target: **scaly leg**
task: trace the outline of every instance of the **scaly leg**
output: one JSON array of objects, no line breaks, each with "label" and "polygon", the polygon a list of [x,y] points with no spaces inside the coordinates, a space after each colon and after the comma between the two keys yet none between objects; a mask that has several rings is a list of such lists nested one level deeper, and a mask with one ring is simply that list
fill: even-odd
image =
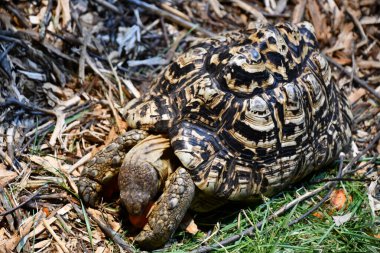
[{"label": "scaly leg", "polygon": [[148,133],[142,130],[131,130],[116,138],[115,140],[106,147],[100,151],[88,162],[81,175],[78,185],[79,193],[85,203],[93,207],[96,206],[104,195],[118,188],[113,186],[117,186],[117,176],[125,155],[129,150],[129,149],[148,136]]},{"label": "scaly leg", "polygon": [[148,222],[140,233],[136,236],[135,240],[142,248],[150,250],[162,247],[168,240],[175,231],[182,220],[190,205],[194,197],[195,186],[189,173],[184,168],[180,167],[174,173],[169,176],[168,183],[165,188],[163,193],[153,208],[148,217]]}]

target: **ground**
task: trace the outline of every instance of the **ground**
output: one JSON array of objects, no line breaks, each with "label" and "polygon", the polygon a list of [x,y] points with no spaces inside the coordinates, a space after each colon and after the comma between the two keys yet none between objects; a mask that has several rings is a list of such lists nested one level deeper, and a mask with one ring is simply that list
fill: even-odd
[{"label": "ground", "polygon": [[[380,252],[379,212],[380,208],[380,143],[380,85],[380,4],[377,0],[354,1],[326,0],[268,0],[258,1],[236,0],[165,1],[45,0],[41,1],[5,1],[0,7],[0,223],[0,252],[116,252],[122,247],[126,251],[139,251],[133,244],[133,233],[117,201],[104,202],[95,210],[84,207],[77,194],[76,182],[85,162],[127,127],[119,111],[130,99],[146,94],[155,78],[173,58],[190,46],[197,38],[208,37],[223,31],[248,28],[252,22],[308,21],[314,24],[321,49],[330,59],[333,79],[351,101],[354,117],[354,141],[351,154],[346,154],[343,160],[274,197],[253,206],[231,206],[207,215],[189,214],[188,220],[194,222],[189,226],[183,225],[162,251],[169,252],[207,251],[218,248],[222,252],[307,252],[315,250],[341,252]],[[336,180],[339,164],[343,166],[344,180]],[[117,236],[110,236],[111,230],[118,231]]]}]

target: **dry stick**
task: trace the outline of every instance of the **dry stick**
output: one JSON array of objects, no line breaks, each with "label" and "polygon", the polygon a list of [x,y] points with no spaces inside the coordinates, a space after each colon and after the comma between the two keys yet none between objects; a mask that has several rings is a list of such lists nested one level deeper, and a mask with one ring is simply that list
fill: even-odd
[{"label": "dry stick", "polygon": [[116,82],[118,86],[119,92],[120,104],[122,105],[124,104],[124,100],[122,86],[120,79],[116,71],[116,69],[113,65],[110,56],[111,55],[107,53],[106,55],[107,61],[109,65]]},{"label": "dry stick", "polygon": [[377,181],[372,179],[366,178],[357,178],[359,179],[353,178],[328,178],[326,179],[317,180],[315,181],[307,183],[310,184],[318,184],[324,182],[338,181],[343,182],[368,182]]},{"label": "dry stick", "polygon": [[349,15],[353,21],[355,25],[358,29],[360,33],[362,39],[357,45],[356,49],[357,49],[363,46],[368,43],[368,37],[367,37],[361,24],[352,11],[348,8],[346,11]]},{"label": "dry stick", "polygon": [[52,6],[53,2],[52,0],[48,0],[48,5],[47,5],[45,13],[43,18],[40,23],[40,28],[39,37],[40,41],[43,41],[46,35],[46,31],[49,23],[51,19],[52,15],[51,10],[52,12]]},{"label": "dry stick", "polygon": [[[333,191],[335,186],[337,185],[337,181],[334,181],[331,185],[329,192],[315,205],[311,208],[305,213],[304,214],[288,223],[288,226],[294,225],[295,224],[302,220],[319,208],[319,207],[329,199]],[[344,155],[342,152],[340,155],[339,169],[338,173],[337,178],[341,178],[343,175],[343,161]]]},{"label": "dry stick", "polygon": [[15,16],[16,17],[24,27],[24,28],[29,29],[31,29],[31,26],[28,20],[14,5],[12,2],[12,1],[3,5],[4,8],[14,15],[13,20]]},{"label": "dry stick", "polygon": [[[217,243],[210,246],[204,246],[190,252],[195,253],[208,252],[221,247],[229,244],[235,242],[240,239],[244,236],[248,235],[248,236],[252,235],[255,230],[260,228],[264,225],[264,221],[260,221],[254,226],[250,227],[239,234],[238,235],[234,235],[223,240]],[[320,192],[331,187],[336,182],[329,182],[324,185],[295,199],[289,203],[284,205],[274,213],[268,217],[267,222],[281,215],[296,205],[305,200],[314,196]],[[368,145],[365,149],[352,159],[350,163],[341,171],[341,175],[350,174],[355,172],[357,170],[351,170],[352,166],[358,162],[360,158],[374,146],[380,139],[380,131]]]},{"label": "dry stick", "polygon": [[41,190],[45,188],[47,186],[43,186],[41,187],[34,193],[30,196],[23,202],[17,206],[2,213],[0,213],[0,217],[3,216],[7,215],[15,211],[20,208],[26,204],[38,195],[41,191]]},{"label": "dry stick", "polygon": [[34,111],[44,112],[43,113],[51,115],[56,116],[56,114],[53,110],[42,108],[33,104],[26,104],[12,97],[5,100],[5,102],[1,103],[0,104],[1,107],[6,108],[4,107],[15,105],[13,106],[18,106],[27,110],[32,112],[31,113]]},{"label": "dry stick", "polygon": [[70,252],[67,248],[64,243],[54,231],[52,227],[50,225],[46,220],[44,217],[42,220],[43,224],[45,227],[49,232],[58,244],[61,249],[66,253],[70,253]]},{"label": "dry stick", "polygon": [[162,17],[160,17],[160,19],[161,27],[164,38],[164,40],[167,47],[168,45],[169,47],[170,43],[167,30],[165,24],[164,18]]},{"label": "dry stick", "polygon": [[139,7],[141,7],[155,14],[156,15],[161,16],[170,20],[173,22],[178,24],[186,28],[195,30],[200,32],[206,35],[211,37],[215,35],[215,34],[203,28],[199,27],[199,25],[185,20],[184,19],[174,15],[171,13],[165,10],[161,9],[154,5],[146,3],[142,1],[138,0],[126,0],[126,1],[135,5]]},{"label": "dry stick", "polygon": [[[354,82],[355,82],[364,88],[371,93],[380,101],[380,95],[376,90],[369,86],[367,82],[359,78],[355,75],[353,75],[353,78]],[[328,56],[324,54],[323,54],[328,61],[336,67],[342,72],[349,77],[351,77],[352,74],[348,71],[341,65]]]},{"label": "dry stick", "polygon": [[266,23],[268,22],[264,15],[259,11],[251,5],[250,5],[243,1],[239,0],[233,0],[233,4],[234,3],[240,8],[246,11],[251,14],[253,15],[256,20],[261,22]]},{"label": "dry stick", "polygon": [[121,15],[124,13],[120,10],[114,5],[104,0],[93,0],[98,3],[104,7],[116,13],[117,14]]},{"label": "dry stick", "polygon": [[118,233],[108,226],[107,224],[96,218],[89,212],[88,213],[89,215],[97,224],[106,235],[109,239],[110,238],[116,243],[126,252],[134,252],[133,250],[128,243],[123,240],[119,233]]},{"label": "dry stick", "polygon": [[353,173],[357,171],[357,169],[351,170],[352,167],[358,162],[360,158],[372,148],[380,139],[380,130],[373,139],[368,145],[367,147],[351,160],[349,164],[343,169],[343,174],[349,174]]},{"label": "dry stick", "polygon": [[12,167],[12,169],[14,169],[19,176],[21,173],[18,169],[16,165],[14,164],[12,159],[10,158],[8,154],[7,154],[3,151],[0,148],[0,157],[4,160],[6,164]]},{"label": "dry stick", "polygon": [[300,23],[303,18],[306,7],[306,4],[307,0],[299,0],[298,3],[295,8],[293,12],[292,19],[292,23]]},{"label": "dry stick", "polygon": [[[93,219],[106,235],[109,239],[110,238],[124,250],[129,253],[134,252],[132,248],[128,243],[123,240],[121,236],[117,232],[110,228],[103,222],[100,221],[94,217],[95,216],[91,214],[92,213],[87,211],[87,214]],[[73,203],[71,203],[74,209],[78,215],[81,220],[85,221],[85,218],[81,208],[77,205]]]}]

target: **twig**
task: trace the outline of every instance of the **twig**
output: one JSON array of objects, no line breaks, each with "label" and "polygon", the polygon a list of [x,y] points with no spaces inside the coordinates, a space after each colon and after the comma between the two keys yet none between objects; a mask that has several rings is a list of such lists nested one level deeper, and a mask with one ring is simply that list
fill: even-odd
[{"label": "twig", "polygon": [[46,220],[44,217],[42,220],[44,226],[50,233],[56,241],[62,250],[66,253],[70,253],[70,252],[64,244],[63,242],[59,237],[54,231],[52,227],[50,225]]},{"label": "twig", "polygon": [[138,0],[124,0],[135,5],[139,7],[141,7],[151,12],[156,15],[161,16],[170,20],[173,22],[178,24],[186,28],[195,30],[204,34],[211,37],[215,35],[215,34],[203,28],[199,27],[199,25],[185,20],[183,18],[176,16],[169,12],[165,10],[161,9],[154,5],[146,3],[142,1]]},{"label": "twig", "polygon": [[104,0],[93,0],[98,3],[104,7],[116,13],[117,14],[122,15],[123,13],[123,12],[119,10],[116,6]]},{"label": "twig", "polygon": [[256,20],[260,22],[266,23],[268,22],[267,20],[262,13],[255,8],[251,5],[250,5],[243,1],[239,0],[233,0],[233,4],[234,3],[240,8],[252,14]]},{"label": "twig", "polygon": [[122,85],[119,77],[116,71],[116,69],[113,65],[111,61],[110,54],[106,53],[107,61],[114,77],[116,81],[119,90],[119,94],[120,104],[123,105],[124,103],[124,98],[123,94]]},{"label": "twig", "polygon": [[47,109],[42,108],[38,106],[31,104],[32,105],[25,104],[22,102],[14,98],[7,98],[4,103],[0,103],[0,107],[5,108],[5,107],[13,105],[21,107],[29,111],[33,114],[39,114],[35,112],[32,111],[37,111],[45,113],[51,115],[56,116],[56,114],[54,111]]},{"label": "twig", "polygon": [[[129,253],[134,252],[132,248],[128,243],[123,240],[119,234],[110,228],[105,224],[97,219],[92,214],[92,213],[87,211],[87,212],[92,219],[93,219],[106,235],[110,238],[124,250]],[[71,203],[78,215],[81,220],[85,220],[84,215],[81,209],[77,204]]]},{"label": "twig", "polygon": [[368,145],[367,147],[351,160],[349,164],[343,169],[343,174],[350,174],[356,172],[358,169],[351,170],[352,167],[358,162],[360,158],[372,148],[380,139],[380,130],[373,139]]},{"label": "twig", "polygon": [[121,238],[120,234],[115,231],[111,228],[105,223],[98,219],[94,217],[91,212],[88,212],[89,216],[93,219],[106,235],[109,239],[110,238],[116,243],[124,250],[127,252],[133,252],[133,250],[127,242]]},{"label": "twig", "polygon": [[362,39],[357,45],[356,48],[357,49],[363,46],[368,43],[368,37],[367,37],[361,24],[357,18],[356,18],[354,14],[350,8],[347,8],[346,12],[347,12],[353,21],[353,22],[358,29],[360,33],[360,35]]},{"label": "twig", "polygon": [[[353,80],[362,87],[364,88],[371,93],[380,101],[380,95],[376,90],[369,86],[367,82],[359,78],[355,75],[353,75]],[[351,77],[352,74],[348,71],[341,65],[328,56],[324,54],[323,54],[328,61],[336,67],[342,72],[349,77]]]},{"label": "twig", "polygon": [[[362,178],[360,179],[349,178],[345,178],[341,177],[342,178],[330,178],[318,180],[308,183],[311,184],[315,184],[323,182],[338,181],[354,181],[367,182],[371,182],[374,180]],[[374,162],[377,160],[377,157],[374,157],[359,166],[355,168],[355,171],[361,170],[361,169]]]},{"label": "twig", "polygon": [[40,193],[42,189],[46,188],[46,185],[41,187],[31,195],[23,202],[17,206],[13,208],[6,211],[7,212],[0,213],[0,216],[4,216],[9,214],[15,211],[20,208],[26,204],[34,198]]},{"label": "twig", "polygon": [[172,44],[167,52],[165,57],[168,62],[170,62],[173,58],[175,54],[175,52],[178,47],[180,43],[188,34],[188,32],[184,31],[182,31]]},{"label": "twig", "polygon": [[31,29],[31,26],[27,18],[24,17],[20,12],[14,5],[12,2],[13,1],[11,1],[6,4],[1,5],[7,10],[13,14],[20,22],[25,28],[30,29]]},{"label": "twig", "polygon": [[80,55],[78,63],[78,75],[79,79],[83,84],[85,77],[85,61],[87,53],[87,45],[91,43],[90,42],[92,34],[91,32],[84,32],[86,33],[81,35],[84,36],[84,37],[80,52]]},{"label": "twig", "polygon": [[[308,216],[316,210],[324,203],[330,198],[332,191],[333,193],[334,188],[337,184],[337,182],[333,182],[330,187],[330,189],[328,193],[315,205],[311,208],[305,213],[304,214],[288,223],[288,226],[291,226],[297,223],[302,220]],[[342,152],[340,155],[340,160],[338,173],[337,177],[338,179],[342,177],[343,167],[343,161],[344,155]]]},{"label": "twig", "polygon": [[314,181],[307,184],[318,184],[324,182],[340,181],[341,182],[356,182],[354,181],[363,182],[371,182],[375,180],[363,178],[359,179],[351,178],[326,178],[328,179],[323,179]]},{"label": "twig", "polygon": [[51,10],[52,12],[52,6],[53,2],[52,0],[48,0],[48,5],[47,5],[45,13],[40,25],[40,29],[39,36],[40,41],[43,41],[46,35],[46,31],[49,23],[51,19],[52,15]]},{"label": "twig", "polygon": [[18,169],[16,165],[14,164],[12,159],[10,158],[8,154],[7,154],[3,151],[0,148],[0,156],[3,160],[7,164],[13,168],[17,173],[19,176],[21,173]]},{"label": "twig", "polygon": [[167,30],[165,24],[164,18],[162,17],[160,17],[160,19],[161,27],[165,42],[166,46],[169,46],[169,39]]},{"label": "twig", "polygon": [[294,9],[292,17],[292,23],[300,23],[303,18],[306,7],[306,4],[307,0],[298,0],[298,3]]}]

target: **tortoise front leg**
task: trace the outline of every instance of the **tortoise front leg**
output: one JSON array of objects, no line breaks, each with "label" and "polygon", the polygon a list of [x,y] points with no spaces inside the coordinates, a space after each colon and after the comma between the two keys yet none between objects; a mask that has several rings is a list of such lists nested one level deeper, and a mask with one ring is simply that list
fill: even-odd
[{"label": "tortoise front leg", "polygon": [[150,250],[162,247],[168,240],[175,231],[182,220],[190,205],[194,197],[195,186],[189,173],[184,168],[180,167],[172,174],[170,176],[167,184],[162,195],[153,208],[148,217],[148,222],[140,233],[136,236],[135,241],[143,248]]},{"label": "tortoise front leg", "polygon": [[117,190],[117,176],[125,155],[131,147],[135,146],[138,142],[144,139],[148,136],[148,133],[142,130],[131,130],[119,136],[114,140],[110,144],[100,151],[89,161],[84,169],[78,182],[78,186],[79,194],[86,204],[95,207],[100,201],[102,196],[112,194],[112,191]]}]

